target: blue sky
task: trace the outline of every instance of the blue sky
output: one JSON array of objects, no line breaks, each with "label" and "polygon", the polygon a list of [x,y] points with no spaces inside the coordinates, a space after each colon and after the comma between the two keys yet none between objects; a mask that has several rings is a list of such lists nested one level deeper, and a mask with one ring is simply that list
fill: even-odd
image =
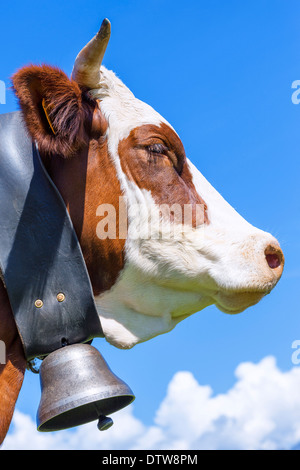
[{"label": "blue sky", "polygon": [[[26,2],[17,0],[1,7],[0,50],[0,78],[9,86],[9,77],[20,67],[29,63],[46,63],[57,65],[70,75],[76,55],[97,31],[104,16],[112,22],[112,35],[104,60],[106,67],[113,69],[137,97],[149,103],[173,125],[183,141],[187,154],[205,176],[231,204],[253,225],[273,233],[280,241],[286,260],[284,275],[275,290],[256,306],[237,316],[228,316],[210,307],[179,324],[173,331],[127,351],[119,351],[101,340],[94,342],[114,370],[131,386],[137,396],[132,413],[144,426],[152,426],[157,411],[167,394],[168,386],[179,371],[188,371],[201,386],[209,385],[215,395],[227,393],[236,383],[234,372],[241,362],[259,363],[267,356],[273,356],[282,375],[291,369],[292,342],[300,337],[300,317],[298,297],[300,274],[300,191],[299,186],[300,164],[300,106],[292,103],[292,82],[300,79],[300,32],[299,23],[300,3],[295,0],[256,0],[249,2],[213,0],[187,0],[181,3],[175,0],[121,1],[78,1]],[[40,397],[38,377],[28,373],[17,404],[17,409],[34,420]],[[16,100],[8,89],[5,104],[0,105],[0,113],[17,110]]]}]

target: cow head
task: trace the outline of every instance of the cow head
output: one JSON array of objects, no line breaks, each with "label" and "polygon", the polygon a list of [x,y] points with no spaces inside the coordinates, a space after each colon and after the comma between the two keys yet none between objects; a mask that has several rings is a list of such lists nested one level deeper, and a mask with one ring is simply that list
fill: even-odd
[{"label": "cow head", "polygon": [[[179,137],[169,123],[148,105],[137,99],[115,74],[101,65],[110,34],[110,23],[105,19],[99,32],[77,56],[71,80],[60,70],[47,66],[26,66],[14,75],[13,82],[29,133],[36,142],[47,170],[60,191],[69,211],[82,248],[94,291],[96,303],[107,340],[118,347],[127,348],[170,330],[184,318],[212,304],[227,313],[238,313],[255,304],[275,286],[283,272],[284,258],[277,240],[271,235],[250,225],[217,192],[187,158]],[[110,237],[99,236],[99,221],[111,208],[115,209],[112,219],[116,229]],[[122,205],[126,207],[126,236],[121,236],[124,213]],[[186,207],[188,216],[181,218]]]}]

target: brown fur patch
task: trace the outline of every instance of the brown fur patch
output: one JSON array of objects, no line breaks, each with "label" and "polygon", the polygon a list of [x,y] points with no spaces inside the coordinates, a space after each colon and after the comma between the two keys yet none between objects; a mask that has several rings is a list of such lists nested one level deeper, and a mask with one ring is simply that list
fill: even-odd
[{"label": "brown fur patch", "polygon": [[115,208],[117,227],[116,233],[119,234],[119,197],[121,193],[120,183],[117,178],[116,171],[108,155],[107,141],[103,134],[108,126],[98,107],[95,107],[91,121],[89,133],[91,137],[89,144],[79,152],[71,159],[52,158],[47,161],[47,169],[52,179],[62,195],[69,212],[80,243],[95,295],[99,294],[112,287],[124,265],[124,248],[125,240],[115,239],[99,239],[96,232],[97,225],[100,219],[96,214],[98,206],[102,204],[110,204]]},{"label": "brown fur patch", "polygon": [[5,342],[6,350],[6,364],[0,364],[0,446],[3,441],[9,428],[18,395],[22,385],[26,366],[26,362],[22,345],[13,316],[6,291],[2,282],[0,280],[0,340]]},{"label": "brown fur patch", "polygon": [[[160,127],[153,125],[143,125],[132,130],[127,138],[119,142],[119,154],[122,168],[127,177],[136,183],[139,188],[151,191],[152,196],[157,204],[161,205],[165,204],[171,206],[176,203],[182,206],[190,204],[192,207],[192,213],[191,222],[194,227],[196,223],[196,205],[202,208],[202,219],[199,223],[209,223],[206,209],[206,204],[197,192],[192,181],[192,176],[188,167],[184,149],[180,139],[172,129],[163,122]],[[163,153],[151,152],[151,148],[157,145],[163,145]]]}]

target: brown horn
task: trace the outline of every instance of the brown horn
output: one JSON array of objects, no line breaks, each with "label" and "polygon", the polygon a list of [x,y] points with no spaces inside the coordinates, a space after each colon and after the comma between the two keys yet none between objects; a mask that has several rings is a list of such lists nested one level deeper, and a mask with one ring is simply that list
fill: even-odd
[{"label": "brown horn", "polygon": [[72,79],[76,81],[80,85],[91,89],[99,87],[100,77],[100,67],[109,41],[111,30],[111,25],[108,19],[104,19],[99,31],[96,35],[79,53],[75,61],[72,73]]}]

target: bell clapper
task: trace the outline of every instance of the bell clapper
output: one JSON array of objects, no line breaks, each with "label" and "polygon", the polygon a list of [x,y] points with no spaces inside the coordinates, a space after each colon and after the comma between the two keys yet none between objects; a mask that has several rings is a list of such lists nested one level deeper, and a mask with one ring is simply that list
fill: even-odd
[{"label": "bell clapper", "polygon": [[110,428],[113,424],[113,420],[109,417],[102,415],[101,416],[100,414],[99,419],[97,426],[99,430],[100,431],[104,431]]},{"label": "bell clapper", "polygon": [[98,422],[97,426],[99,430],[100,431],[104,431],[108,429],[113,425],[113,421],[111,418],[104,415],[101,412],[97,406],[96,402],[94,405],[97,411],[98,417]]}]

